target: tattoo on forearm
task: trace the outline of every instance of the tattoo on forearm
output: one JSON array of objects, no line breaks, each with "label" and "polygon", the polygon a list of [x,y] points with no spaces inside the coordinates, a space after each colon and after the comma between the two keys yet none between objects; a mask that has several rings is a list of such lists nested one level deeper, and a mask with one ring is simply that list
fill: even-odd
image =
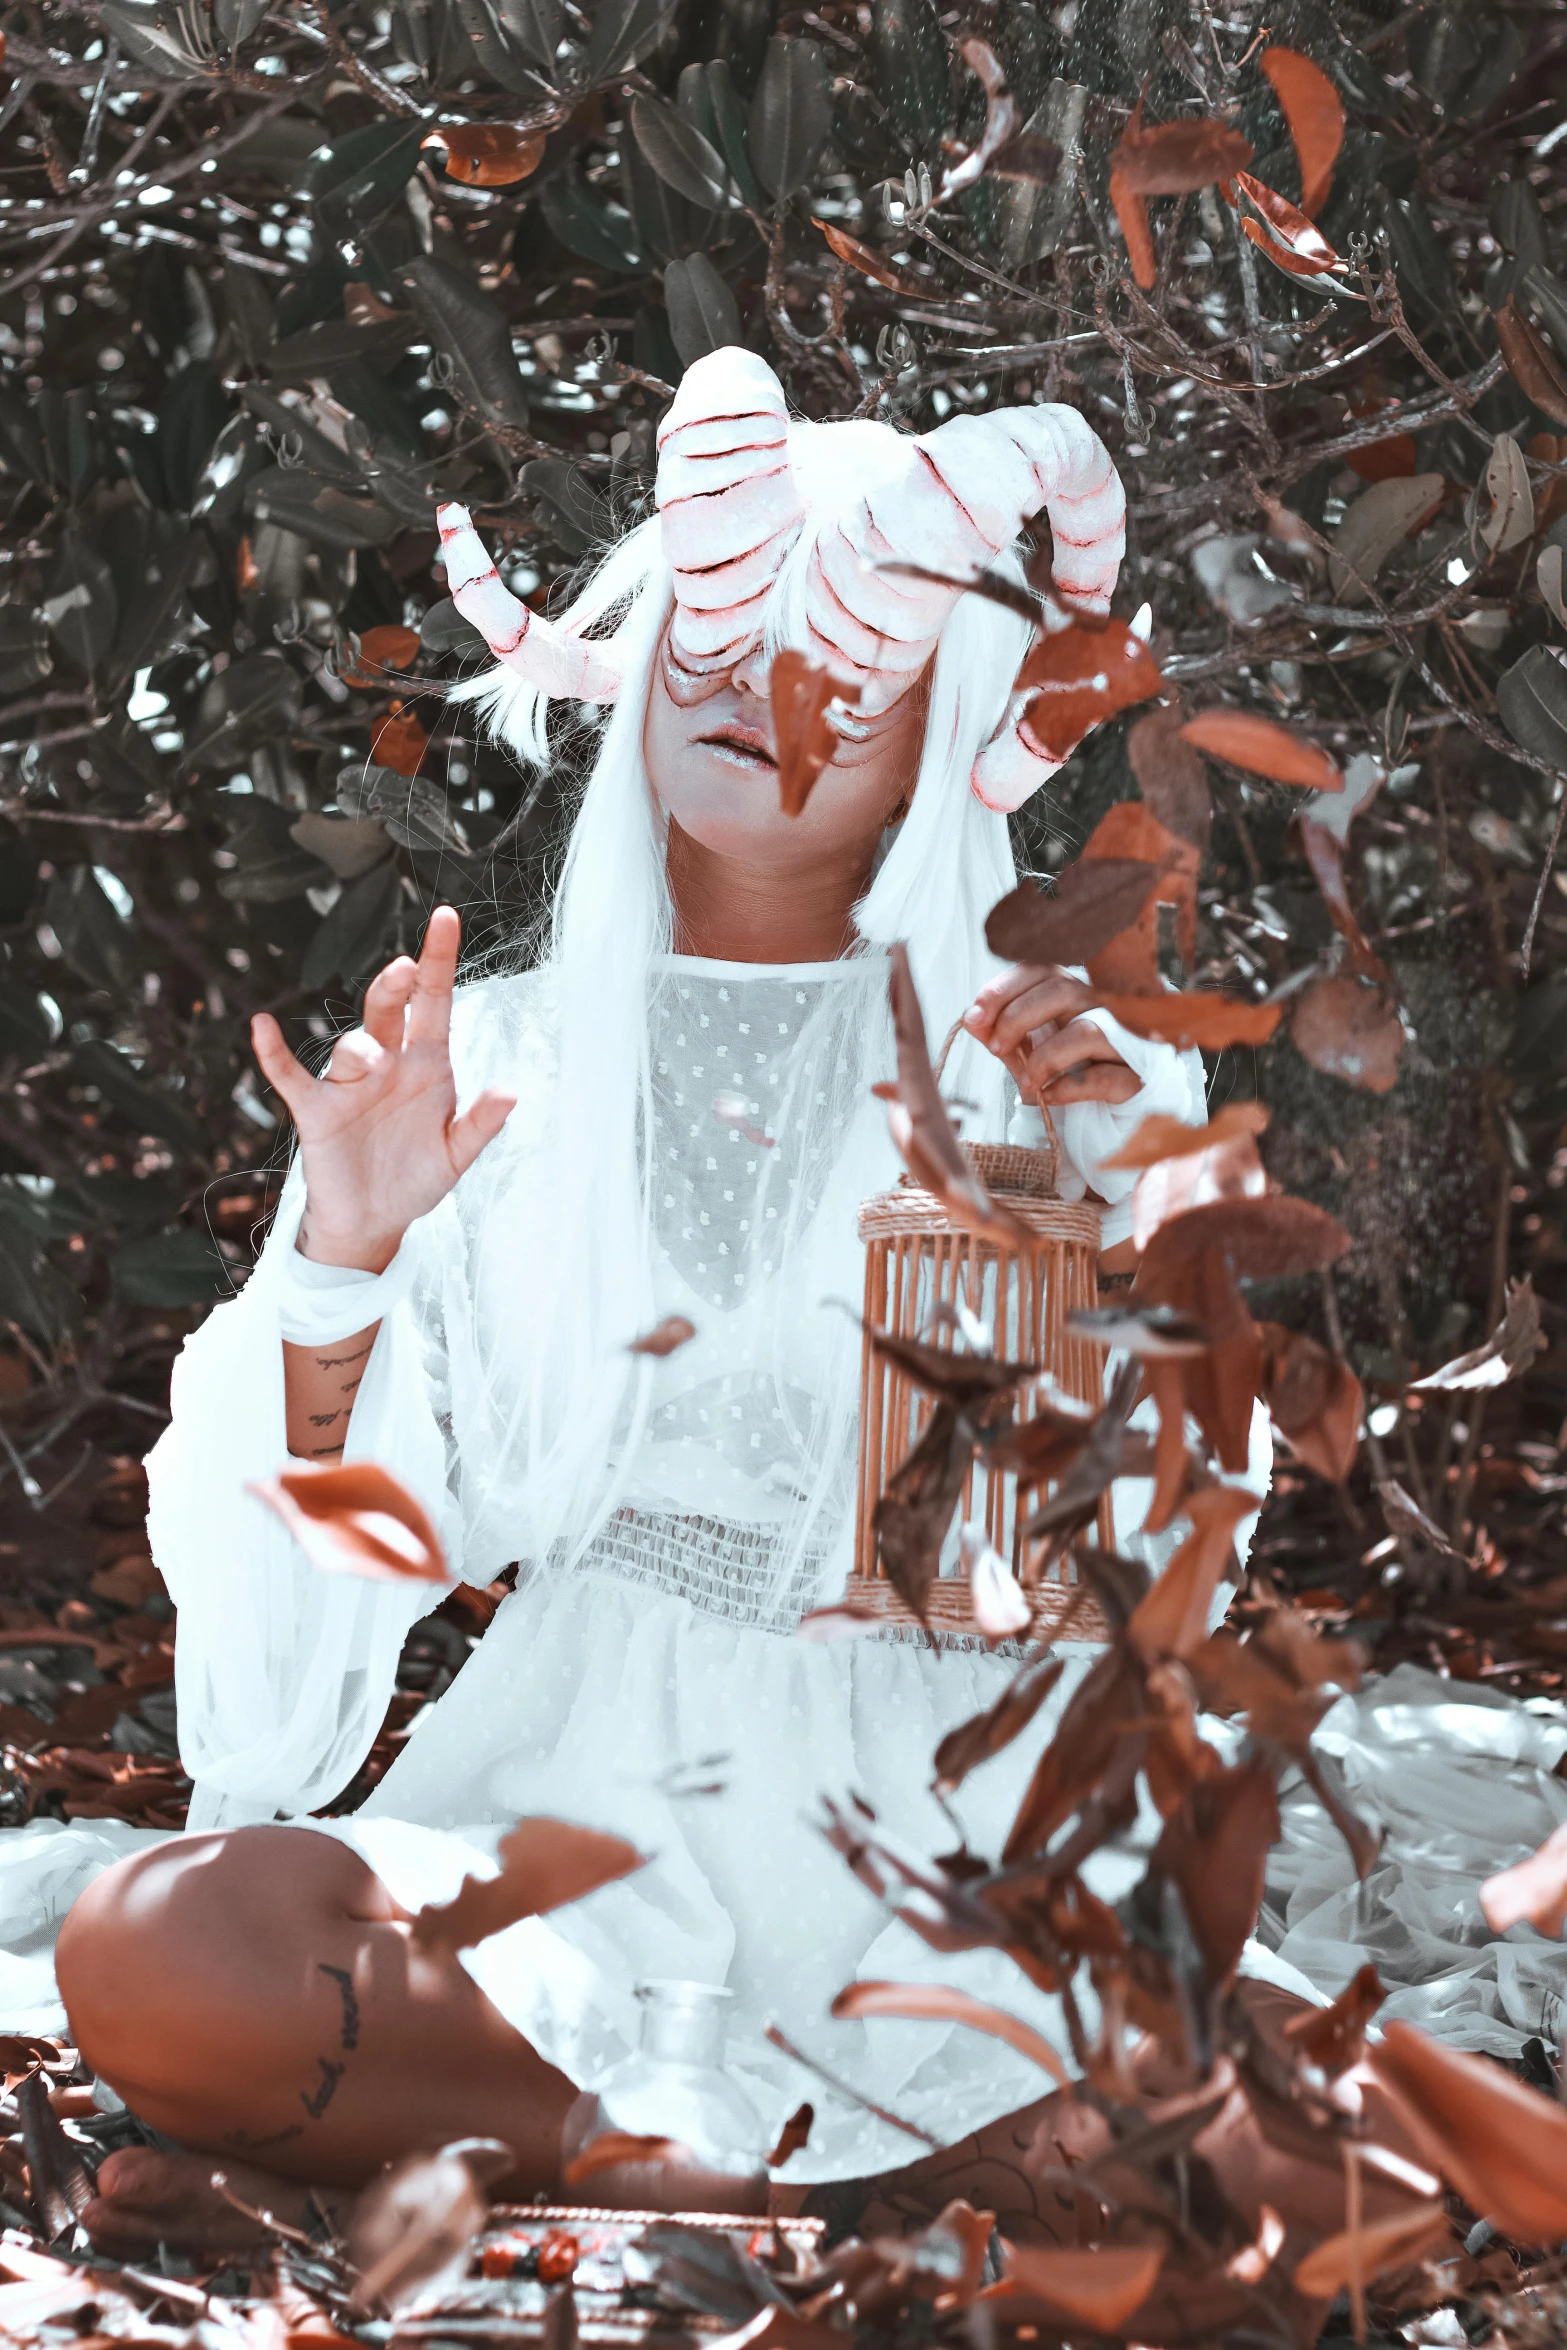
[{"label": "tattoo on forearm", "polygon": [[341,1410],[322,1413],[313,1413],[308,1415],[311,1425],[315,1427],[326,1427],[342,1417]]},{"label": "tattoo on forearm", "polygon": [[354,1352],[336,1357],[316,1357],[317,1366],[322,1369],[334,1368],[361,1361],[370,1353],[373,1340]]},{"label": "tattoo on forearm", "polygon": [[316,2060],[322,2077],[314,2095],[299,2092],[301,2102],[312,2119],[319,2120],[324,2114],[334,2095],[339,2081],[347,2068],[344,2063],[334,2063],[319,2055]]},{"label": "tattoo on forearm", "polygon": [[353,2051],[357,2046],[360,2024],[360,2012],[350,1970],[323,1963],[317,1969],[336,1982],[342,2001],[341,2046],[346,2051]]},{"label": "tattoo on forearm", "polygon": [[332,1457],[343,1454],[344,1449],[344,1443],[340,1442],[335,1444],[315,1446],[311,1448],[311,1457]]}]

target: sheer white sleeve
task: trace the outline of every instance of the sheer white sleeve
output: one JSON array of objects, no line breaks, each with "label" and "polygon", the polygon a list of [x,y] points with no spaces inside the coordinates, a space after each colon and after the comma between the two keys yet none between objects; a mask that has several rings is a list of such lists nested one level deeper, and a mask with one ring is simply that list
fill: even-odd
[{"label": "sheer white sleeve", "polygon": [[[462,1573],[462,1516],[450,1489],[446,1349],[433,1268],[451,1242],[452,1202],[412,1226],[388,1276],[295,1279],[292,1264],[304,1186],[296,1163],[259,1263],[238,1298],[217,1308],[186,1343],[172,1373],[172,1422],[148,1459],[150,1544],[178,1610],[176,1680],[181,1756],[196,1785],[189,1824],[207,1828],[309,1813],[337,1796],[362,1762],[385,1715],[403,1637],[434,1597],[428,1584],[395,1585],[315,1572],[283,1526],[245,1487],[287,1463],[282,1336],[360,1330],[380,1315],[380,1327],[353,1402],[344,1458],[379,1460],[411,1487],[441,1532],[454,1575]],[[321,1353],[347,1353],[342,1341],[318,1336]]]},{"label": "sheer white sleeve", "polygon": [[1098,1026],[1140,1082],[1140,1089],[1124,1103],[1077,1102],[1051,1110],[1063,1161],[1058,1178],[1063,1198],[1080,1197],[1090,1189],[1107,1203],[1102,1222],[1101,1246],[1106,1251],[1131,1235],[1131,1196],[1138,1178],[1135,1170],[1107,1169],[1103,1161],[1115,1155],[1145,1117],[1159,1114],[1199,1127],[1207,1121],[1205,1077],[1200,1053],[1134,1035],[1102,1007],[1092,1007],[1080,1016]]}]

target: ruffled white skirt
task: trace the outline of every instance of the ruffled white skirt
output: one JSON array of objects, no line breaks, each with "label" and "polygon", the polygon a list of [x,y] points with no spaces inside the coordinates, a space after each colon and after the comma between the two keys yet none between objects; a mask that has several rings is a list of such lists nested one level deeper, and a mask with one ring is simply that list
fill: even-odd
[{"label": "ruffled white skirt", "polygon": [[[856,1977],[952,1982],[1024,2015],[1067,2054],[1058,2003],[1039,1994],[999,1955],[936,1956],[870,1898],[824,1841],[815,1820],[820,1795],[859,1792],[893,1833],[929,1853],[953,1848],[955,1828],[928,1792],[932,1751],[940,1735],[991,1701],[1014,1668],[1007,1659],[875,1637],[822,1647],[711,1614],[685,1598],[596,1572],[534,1577],[506,1602],[455,1686],[418,1721],[403,1754],[358,1815],[315,1824],[360,1852],[405,1907],[449,1898],[467,1870],[489,1873],[497,1840],[520,1815],[545,1814],[615,1829],[651,1856],[643,1871],[548,1919],[523,1921],[464,1958],[471,1973],[506,2017],[569,2076],[589,2086],[635,2042],[634,1985],[652,1975],[727,1983],[735,1993],[729,2062],[770,2124],[810,2097],[817,2125],[785,2176],[828,2180],[897,2165],[918,2155],[915,2141],[827,2093],[764,2040],[768,2020],[871,2098],[947,2143],[1050,2088],[1049,2078],[993,2040],[942,2024],[830,2021],[832,1995]],[[1394,1992],[1390,2007],[1463,2046],[1512,2055],[1533,2033],[1557,2044],[1567,1953],[1524,1926],[1492,1939],[1475,1900],[1482,1877],[1533,1848],[1567,1815],[1567,1784],[1552,1774],[1567,1744],[1560,1718],[1404,1667],[1338,1707],[1321,1730],[1361,1811],[1388,1831],[1383,1859],[1368,1886],[1356,1888],[1341,1844],[1306,1790],[1289,1788],[1263,1931],[1275,1949],[1252,1945],[1247,1970],[1330,1997],[1368,1957]],[[60,1917],[99,1868],[156,1838],[112,1823],[46,1824],[0,1836],[0,2026],[60,2028],[50,1957]],[[1027,1775],[1093,1653],[1076,1649],[1052,1701],[1017,1745],[973,1774],[954,1807],[975,1850],[997,1851]],[[1103,1898],[1118,1898],[1142,1867],[1136,1852],[1099,1855],[1086,1873]]]}]

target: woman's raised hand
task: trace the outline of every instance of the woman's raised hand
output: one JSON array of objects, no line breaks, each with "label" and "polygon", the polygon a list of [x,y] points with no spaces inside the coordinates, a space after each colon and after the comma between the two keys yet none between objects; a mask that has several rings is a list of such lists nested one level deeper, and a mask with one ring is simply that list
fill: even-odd
[{"label": "woman's raised hand", "polygon": [[312,1077],[290,1050],[275,1019],[262,1013],[252,1021],[252,1042],[261,1070],[290,1111],[298,1134],[308,1200],[297,1243],[305,1255],[325,1263],[381,1272],[396,1253],[407,1226],[436,1205],[500,1130],[516,1098],[491,1088],[459,1117],[448,1041],[460,934],[459,917],[449,906],[432,913],[418,961],[400,955],[376,976],[365,995],[362,1029],[339,1038],[322,1078]]},{"label": "woman's raised hand", "polygon": [[1130,1069],[1097,1023],[1080,1016],[1095,1000],[1092,990],[1059,967],[1017,965],[987,984],[964,1019],[965,1029],[1009,1067],[1025,1100],[1049,1107],[1084,1101],[1125,1102],[1141,1089],[1142,1080]]}]

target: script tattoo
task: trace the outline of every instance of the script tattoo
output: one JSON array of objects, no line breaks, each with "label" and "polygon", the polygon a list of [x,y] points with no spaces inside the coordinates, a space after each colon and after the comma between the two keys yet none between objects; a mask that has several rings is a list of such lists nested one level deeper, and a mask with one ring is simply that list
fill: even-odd
[{"label": "script tattoo", "polygon": [[350,1970],[323,1963],[317,1969],[336,1982],[342,2002],[341,2047],[346,2051],[352,2051],[357,2047],[360,2025],[360,2012]]},{"label": "script tattoo", "polygon": [[334,2096],[338,2082],[347,2068],[344,2063],[334,2063],[324,2057],[316,2058],[322,2077],[315,2094],[300,2093],[301,2102],[312,2119],[319,2120]]}]

